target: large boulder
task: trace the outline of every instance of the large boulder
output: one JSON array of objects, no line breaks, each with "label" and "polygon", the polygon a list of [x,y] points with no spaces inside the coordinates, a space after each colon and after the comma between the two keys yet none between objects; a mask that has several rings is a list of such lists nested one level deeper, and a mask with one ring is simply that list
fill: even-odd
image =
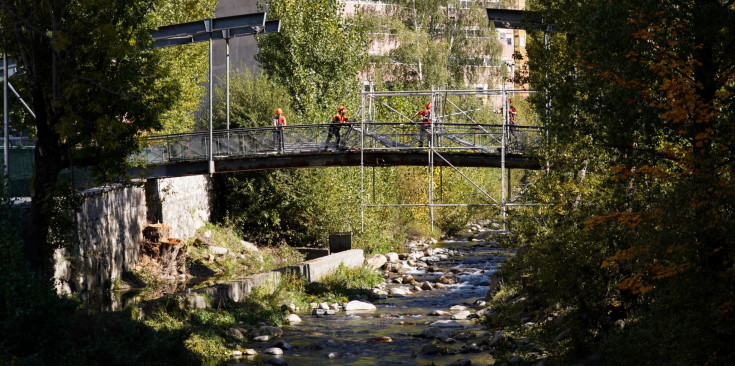
[{"label": "large boulder", "polygon": [[301,318],[298,315],[294,314],[290,314],[287,316],[287,320],[289,324],[297,324],[302,322]]},{"label": "large boulder", "polygon": [[365,302],[354,300],[344,305],[344,310],[347,311],[375,311],[376,309],[375,305]]},{"label": "large boulder", "polygon": [[370,265],[377,269],[381,268],[386,264],[387,260],[386,256],[385,256],[381,254],[377,254],[366,258],[365,262]]},{"label": "large boulder", "polygon": [[266,354],[277,355],[281,355],[283,354],[283,350],[277,347],[270,347],[272,348],[268,348],[263,352]]},{"label": "large boulder", "polygon": [[399,261],[399,256],[397,253],[393,252],[388,252],[390,253],[385,254],[385,258],[386,257],[388,262],[394,263],[398,263]]}]

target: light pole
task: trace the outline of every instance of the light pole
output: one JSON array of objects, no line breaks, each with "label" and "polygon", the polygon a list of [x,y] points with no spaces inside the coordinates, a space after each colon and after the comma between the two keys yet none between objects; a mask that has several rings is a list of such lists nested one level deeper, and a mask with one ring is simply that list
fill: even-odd
[{"label": "light pole", "polygon": [[266,13],[253,13],[226,17],[206,19],[192,22],[170,25],[161,27],[152,33],[156,48],[172,46],[205,41],[209,42],[208,56],[209,60],[208,93],[208,128],[209,144],[208,148],[209,164],[209,173],[214,174],[213,139],[213,84],[212,45],[214,40],[225,39],[227,43],[227,62],[228,66],[227,89],[227,125],[229,129],[229,39],[233,37],[259,34],[269,32],[278,32],[280,28],[280,20],[266,21]]}]

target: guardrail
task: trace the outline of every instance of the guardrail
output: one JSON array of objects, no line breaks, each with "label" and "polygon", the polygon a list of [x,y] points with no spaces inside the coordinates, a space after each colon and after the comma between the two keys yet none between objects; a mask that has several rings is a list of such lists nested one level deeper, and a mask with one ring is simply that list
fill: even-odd
[{"label": "guardrail", "polygon": [[[485,153],[498,153],[501,148],[503,125],[462,124],[438,123],[426,130],[418,123],[352,123],[339,126],[340,141],[338,146],[335,135],[328,139],[332,124],[327,124],[286,126],[282,131],[283,141],[283,151],[279,151],[278,136],[280,132],[271,127],[260,127],[213,131],[213,151],[214,159],[263,155],[312,153],[328,151],[359,151],[364,139],[364,151],[399,150],[418,151],[428,149],[431,140],[434,150],[449,152],[454,151]],[[205,132],[183,134],[152,136],[144,140],[145,147],[141,153],[135,157],[147,165],[165,164],[170,162],[208,160],[209,134]],[[541,128],[533,126],[509,126],[506,151],[512,153],[528,153],[540,147],[541,136]]]}]

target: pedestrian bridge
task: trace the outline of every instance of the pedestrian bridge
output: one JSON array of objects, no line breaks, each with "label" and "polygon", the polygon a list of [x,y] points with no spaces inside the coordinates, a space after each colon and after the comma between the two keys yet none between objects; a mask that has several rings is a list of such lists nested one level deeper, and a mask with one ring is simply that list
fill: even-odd
[{"label": "pedestrian bridge", "polygon": [[[348,166],[426,166],[430,164],[437,166],[472,167],[491,167],[513,169],[541,169],[536,155],[542,138],[541,128],[534,126],[506,126],[505,135],[503,125],[467,123],[436,123],[423,133],[418,123],[353,123],[340,126],[339,133],[341,138],[338,145],[335,136],[327,143],[330,124],[286,126],[283,131],[283,150],[279,151],[277,143],[277,131],[270,127],[245,128],[213,131],[211,137],[212,161],[214,173],[290,168]],[[144,150],[133,158],[135,162],[144,167],[135,169],[134,175],[152,178],[205,174],[210,172],[210,134],[206,131],[194,133],[146,137]]]}]

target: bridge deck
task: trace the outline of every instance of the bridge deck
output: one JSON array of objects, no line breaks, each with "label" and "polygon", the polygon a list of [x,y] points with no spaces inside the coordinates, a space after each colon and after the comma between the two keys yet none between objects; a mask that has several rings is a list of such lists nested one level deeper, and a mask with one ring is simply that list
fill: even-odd
[{"label": "bridge deck", "polygon": [[[338,152],[299,153],[286,155],[274,154],[269,154],[262,156],[250,156],[221,158],[214,161],[216,173],[221,173],[275,169],[348,166],[360,166],[361,158],[359,150]],[[424,151],[384,151],[369,151],[364,153],[364,165],[381,167],[396,166],[428,166],[428,153]],[[134,170],[134,175],[152,178],[205,174],[209,173],[207,161],[180,161]],[[441,154],[453,165],[459,167],[478,167],[499,168],[501,164],[501,154],[452,152]],[[513,154],[508,154],[505,158],[505,167],[511,169],[524,169],[537,170],[542,167],[536,158]],[[447,166],[446,162],[435,157],[434,166]]]},{"label": "bridge deck", "polygon": [[[351,125],[340,126],[341,139],[338,147],[335,136],[327,143],[330,124],[288,126],[283,132],[283,144],[281,150],[278,145],[278,133],[268,127],[216,131],[213,135],[214,170],[219,173],[241,171],[292,168],[348,166],[395,166],[403,165],[416,166],[429,165],[429,154],[426,146],[431,138],[432,150],[446,159],[454,166],[471,167],[501,167],[501,146],[503,127],[498,125],[454,124],[437,124],[432,130],[422,131],[413,124],[386,123]],[[148,147],[138,157],[147,168],[134,170],[133,174],[151,177],[168,177],[209,173],[209,136],[204,133],[148,137]],[[540,164],[533,155],[538,147],[538,127],[516,126],[513,143],[506,146],[505,167],[513,169],[540,169]],[[434,166],[446,166],[444,159],[434,157]]]}]

